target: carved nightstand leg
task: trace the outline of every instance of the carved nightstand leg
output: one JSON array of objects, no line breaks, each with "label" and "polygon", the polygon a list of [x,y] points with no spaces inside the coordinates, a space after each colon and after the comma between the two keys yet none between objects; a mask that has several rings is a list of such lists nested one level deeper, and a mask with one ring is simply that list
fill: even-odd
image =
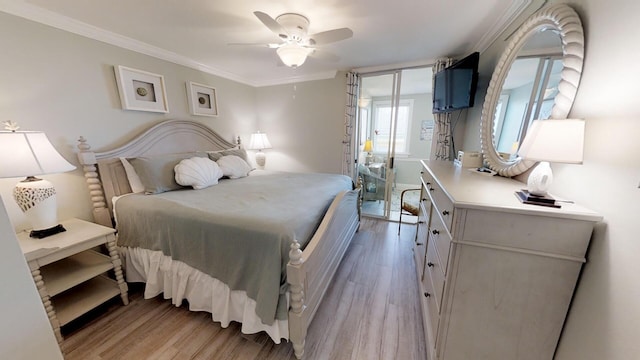
[{"label": "carved nightstand leg", "polygon": [[114,271],[117,283],[120,289],[121,295],[122,300],[124,305],[128,305],[129,302],[128,297],[128,287],[124,279],[122,269],[122,264],[116,246],[115,238],[112,240],[107,242],[106,245],[112,262],[114,266]]},{"label": "carved nightstand leg", "polygon": [[33,278],[45,309],[58,343],[61,343],[63,340],[58,319],[54,308],[51,302],[51,299],[48,293],[48,291],[45,285],[39,268],[34,268],[31,272]]}]

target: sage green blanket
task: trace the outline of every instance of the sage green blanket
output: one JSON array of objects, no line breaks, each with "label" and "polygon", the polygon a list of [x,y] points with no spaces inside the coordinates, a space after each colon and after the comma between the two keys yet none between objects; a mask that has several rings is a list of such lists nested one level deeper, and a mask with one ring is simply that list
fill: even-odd
[{"label": "sage green blanket", "polygon": [[352,189],[351,179],[343,175],[327,174],[270,173],[258,176],[254,175],[238,179],[222,179],[218,184],[202,190],[185,189],[152,195],[135,194],[121,198],[116,203],[118,246],[139,247],[162,252],[173,259],[183,262],[225,283],[233,290],[244,290],[250,298],[256,300],[256,313],[265,324],[272,324],[275,319],[287,319],[287,313],[285,293],[287,289],[286,268],[291,241],[295,239],[304,247],[316,230],[333,199],[339,192]]}]

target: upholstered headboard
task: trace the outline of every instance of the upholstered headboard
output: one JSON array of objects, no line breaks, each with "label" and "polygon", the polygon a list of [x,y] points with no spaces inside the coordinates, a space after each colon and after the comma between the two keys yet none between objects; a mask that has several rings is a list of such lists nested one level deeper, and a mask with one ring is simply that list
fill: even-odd
[{"label": "upholstered headboard", "polygon": [[79,150],[78,159],[83,168],[93,207],[94,220],[100,224],[112,227],[113,208],[112,197],[131,193],[131,188],[121,161],[121,157],[127,158],[199,151],[214,151],[228,149],[240,146],[239,141],[235,144],[227,141],[214,131],[202,124],[196,122],[183,120],[168,120],[153,126],[127,143],[115,149],[99,152],[92,151],[90,146],[84,137],[80,137],[78,146]]}]

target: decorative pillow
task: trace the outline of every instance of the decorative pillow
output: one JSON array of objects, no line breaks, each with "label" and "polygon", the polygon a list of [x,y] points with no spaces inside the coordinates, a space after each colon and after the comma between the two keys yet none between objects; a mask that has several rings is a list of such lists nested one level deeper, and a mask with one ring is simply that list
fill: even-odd
[{"label": "decorative pillow", "polygon": [[191,186],[195,189],[203,189],[218,183],[218,179],[223,176],[223,172],[220,168],[217,163],[208,158],[200,157],[195,157],[182,160],[174,167],[175,175],[175,179],[178,184],[184,186]]},{"label": "decorative pillow", "polygon": [[246,177],[252,169],[250,165],[244,160],[238,156],[234,155],[227,155],[222,157],[216,162],[222,170],[224,175],[232,179]]},{"label": "decorative pillow", "polygon": [[144,192],[145,188],[140,179],[140,178],[133,167],[126,158],[121,157],[120,160],[123,166],[130,186],[133,193],[139,193]]},{"label": "decorative pillow", "polygon": [[195,153],[185,153],[171,154],[147,157],[132,158],[128,159],[138,175],[144,187],[145,194],[155,194],[183,188],[175,180],[174,168],[181,160],[193,157],[206,157],[205,153]]},{"label": "decorative pillow", "polygon": [[215,161],[219,160],[222,156],[235,155],[243,159],[244,161],[248,163],[248,159],[247,154],[245,149],[231,148],[233,149],[228,149],[217,151],[208,152],[208,155],[211,160]]}]

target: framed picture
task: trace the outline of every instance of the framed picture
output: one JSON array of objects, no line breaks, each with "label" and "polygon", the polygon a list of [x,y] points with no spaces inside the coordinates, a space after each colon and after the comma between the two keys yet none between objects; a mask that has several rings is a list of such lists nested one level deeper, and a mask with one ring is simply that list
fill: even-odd
[{"label": "framed picture", "polygon": [[187,94],[191,115],[209,116],[213,117],[218,116],[218,111],[216,95],[216,89],[210,86],[193,82],[187,82]]},{"label": "framed picture", "polygon": [[158,112],[165,113],[169,112],[164,76],[122,66],[118,66],[114,68],[122,106],[123,109],[130,110]]}]

